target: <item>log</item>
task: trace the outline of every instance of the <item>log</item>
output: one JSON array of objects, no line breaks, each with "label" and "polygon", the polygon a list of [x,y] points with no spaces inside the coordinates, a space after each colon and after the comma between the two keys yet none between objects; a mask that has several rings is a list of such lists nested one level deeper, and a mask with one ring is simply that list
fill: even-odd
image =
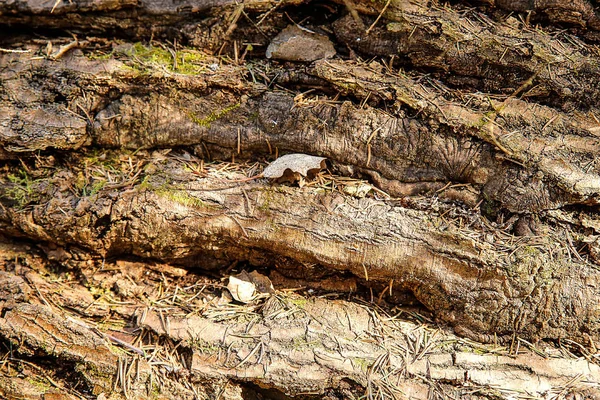
[{"label": "log", "polygon": [[[206,278],[190,281],[186,271],[165,265],[123,261],[99,264],[79,261],[75,264],[88,283],[88,290],[74,281],[67,283],[45,278],[50,266],[43,255],[26,246],[3,243],[2,250],[22,258],[15,264],[14,258],[4,257],[1,264],[5,269],[18,265],[19,272],[0,274],[1,288],[12,287],[11,282],[21,281],[18,287],[30,296],[16,298],[0,319],[0,336],[19,349],[9,360],[27,371],[27,379],[5,376],[0,379],[0,393],[8,397],[47,396],[61,392],[74,398],[84,391],[99,397],[120,394],[128,398],[184,398],[201,395],[214,398],[241,399],[254,395],[287,397],[318,396],[322,398],[350,397],[363,391],[369,396],[408,396],[424,400],[433,394],[473,398],[473,393],[503,397],[526,395],[537,397],[553,393],[576,396],[599,395],[600,367],[584,359],[574,359],[566,349],[539,348],[521,339],[515,351],[496,345],[487,346],[459,338],[449,333],[418,322],[390,316],[379,308],[346,300],[312,299],[288,291],[245,305],[236,304],[218,294],[224,288],[218,280]],[[61,370],[42,368],[29,361],[33,354],[56,360]],[[103,291],[101,298],[91,295]]]},{"label": "log", "polygon": [[[143,398],[153,393],[156,375],[168,396],[242,398],[246,395],[357,397],[362,390],[370,397],[429,396],[437,390],[451,390],[464,397],[463,385],[502,388],[497,396],[507,397],[526,389],[508,375],[529,367],[533,396],[548,396],[559,387],[595,391],[599,320],[600,194],[597,17],[591,3],[481,1],[469,9],[462,2],[441,6],[423,2],[345,0],[314,5],[300,0],[271,2],[76,2],[19,0],[0,4],[1,25],[19,33],[0,39],[0,234],[7,245],[0,274],[0,341],[16,349],[29,374],[72,397],[87,391],[99,396],[119,389],[124,396]],[[202,291],[187,293],[211,304],[199,312],[174,300],[163,308],[146,307],[164,299],[154,295],[158,273],[170,275],[169,284],[188,287],[186,268],[212,276],[210,296]],[[246,306],[234,302],[214,277],[257,269],[270,277],[279,291]],[[292,152],[326,157],[328,167],[299,181],[283,182],[261,178],[267,163]],[[501,358],[495,363],[457,347],[410,355],[406,351],[451,342],[476,346],[466,339],[502,346]],[[393,311],[415,306],[443,330],[431,341],[432,326],[415,326],[391,317]],[[36,396],[35,384],[9,373],[0,383],[4,396]],[[52,295],[59,288],[40,271],[57,266],[60,277],[77,274],[68,295]],[[94,275],[108,265],[139,274],[123,283],[118,273]],[[314,291],[344,293],[347,301],[309,298]],[[96,306],[105,294],[137,308]],[[39,357],[62,361],[64,376],[48,370]],[[100,321],[117,317],[128,329],[103,330]],[[522,344],[541,357],[562,356],[555,364],[519,351]],[[140,342],[162,351],[158,365]],[[591,364],[565,359],[567,350],[584,356]],[[286,288],[304,286],[304,297],[293,297]],[[235,314],[234,322],[220,320],[221,312]],[[578,385],[570,384],[582,368],[587,368]],[[146,274],[156,277],[154,283],[139,284]],[[31,257],[37,268],[17,262]],[[291,379],[290,371],[299,371],[302,380]],[[47,36],[31,36],[26,26]],[[285,323],[272,316],[284,311]],[[84,389],[68,382],[73,375]],[[331,320],[315,317],[324,311]]]},{"label": "log", "polygon": [[[442,321],[450,324],[462,334],[487,342],[494,340],[511,341],[516,334],[529,340],[571,338],[589,343],[598,340],[598,298],[595,267],[559,245],[571,232],[537,224],[546,231],[544,236],[523,237],[516,243],[511,234],[487,223],[475,212],[449,204],[436,206],[424,199],[413,210],[394,199],[356,198],[326,189],[336,184],[333,176],[318,186],[301,189],[279,184],[259,183],[225,183],[210,176],[222,167],[206,168],[206,179],[189,172],[202,161],[191,157],[184,161],[170,157],[154,162],[139,151],[137,157],[130,157],[124,164],[137,166],[123,182],[108,184],[94,194],[94,180],[82,186],[77,177],[92,166],[73,159],[73,164],[85,166],[79,173],[56,168],[53,176],[38,180],[30,190],[40,197],[39,203],[0,208],[0,229],[13,235],[51,243],[60,247],[75,246],[101,258],[134,256],[194,267],[221,269],[237,261],[249,261],[252,265],[273,268],[285,264],[287,269],[304,264],[316,264],[333,270],[348,271],[368,283],[377,283],[380,287],[391,286],[391,290],[409,291]],[[24,189],[7,183],[4,197]],[[118,169],[105,164],[99,168]],[[142,181],[140,171],[147,171]]]}]

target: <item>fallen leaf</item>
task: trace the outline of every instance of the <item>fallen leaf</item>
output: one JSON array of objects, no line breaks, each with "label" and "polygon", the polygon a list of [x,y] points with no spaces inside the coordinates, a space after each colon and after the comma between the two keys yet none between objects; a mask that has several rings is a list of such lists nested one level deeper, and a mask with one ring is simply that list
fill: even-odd
[{"label": "fallen leaf", "polygon": [[254,283],[250,282],[237,278],[233,276],[230,276],[227,288],[235,300],[244,303],[248,303],[254,299],[256,291],[256,287]]},{"label": "fallen leaf", "polygon": [[303,154],[287,154],[278,158],[266,167],[263,172],[263,176],[270,179],[287,178],[298,178],[298,176],[305,177],[311,174],[315,174],[326,167],[325,158]]},{"label": "fallen leaf", "polygon": [[251,282],[255,284],[257,289],[261,293],[267,293],[271,294],[275,293],[275,291],[271,281],[268,277],[256,271],[251,271],[248,275],[251,280]]},{"label": "fallen leaf", "polygon": [[248,273],[246,271],[242,271],[241,273],[235,276],[230,276],[227,288],[235,300],[244,303],[248,303],[267,294],[271,294],[275,292],[272,284],[269,278],[255,271]]}]

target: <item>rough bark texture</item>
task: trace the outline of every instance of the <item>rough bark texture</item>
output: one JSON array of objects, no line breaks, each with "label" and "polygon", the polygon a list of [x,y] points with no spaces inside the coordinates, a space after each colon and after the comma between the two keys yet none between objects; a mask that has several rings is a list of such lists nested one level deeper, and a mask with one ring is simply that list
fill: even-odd
[{"label": "rough bark texture", "polygon": [[[54,272],[39,253],[30,246],[15,246],[2,242],[1,267],[12,272],[0,274],[3,315],[0,321],[0,336],[18,346],[19,357],[11,356],[0,378],[0,395],[10,398],[37,398],[62,392],[68,399],[84,393],[88,397],[118,398],[120,394],[129,398],[212,398],[235,399],[278,398],[358,398],[363,393],[376,398],[525,398],[563,395],[597,397],[600,368],[586,359],[574,359],[567,348],[535,347],[520,338],[513,352],[499,345],[485,346],[423,325],[402,312],[393,318],[371,304],[307,297],[284,291],[261,302],[247,305],[234,305],[221,295],[223,287],[219,280],[196,277],[185,270],[165,265],[123,261],[109,263],[69,260],[70,271]],[[28,362],[40,357],[60,359],[61,365]],[[87,289],[68,276],[75,270],[86,283]],[[124,330],[122,321],[131,321]]]},{"label": "rough bark texture", "polygon": [[[515,344],[543,340],[566,341],[593,362],[600,335],[600,242],[600,124],[598,112],[600,57],[595,44],[599,18],[590,2],[480,1],[480,8],[467,8],[460,4],[433,6],[420,2],[203,2],[68,2],[0,1],[0,23],[15,34],[0,38],[0,230],[7,242],[31,242],[43,251],[36,262],[69,268],[83,287],[55,301],[46,299],[51,282],[18,268],[4,257],[0,337],[29,359],[40,356],[66,361],[65,374],[76,374],[94,394],[110,392],[112,378],[126,395],[147,396],[157,365],[136,345],[115,342],[137,357],[135,384],[131,383],[132,358],[121,358],[103,344],[107,333],[89,324],[108,317],[77,306],[77,296],[93,297],[91,267],[116,262],[120,270],[149,268],[151,264],[124,264],[124,259],[147,260],[225,275],[233,269],[261,269],[282,289],[299,281],[317,290],[367,293],[385,307],[411,302],[425,307],[437,322],[472,340],[509,345],[515,359],[498,361],[507,370],[486,380],[467,367],[472,362],[483,368],[490,363],[453,347],[408,361],[393,349],[410,348],[410,328],[395,322],[385,333],[371,310],[355,304],[313,300],[286,320],[288,333],[274,322],[271,313],[286,307],[288,301],[277,296],[235,311],[254,315],[252,322],[216,323],[205,308],[198,317],[182,314],[166,323],[162,311],[107,308],[151,336],[165,348],[183,346],[185,352],[165,351],[175,358],[163,372],[185,374],[188,387],[164,374],[160,383],[173,397],[198,390],[211,399],[227,379],[232,379],[230,398],[265,396],[303,395],[353,397],[364,387],[370,397],[391,398],[412,391],[458,390],[465,382],[513,391],[524,389],[502,375],[526,365]],[[265,59],[266,46],[292,20],[311,30],[304,42],[332,40],[338,55],[309,63]],[[299,185],[257,179],[239,183],[227,181],[257,174],[267,161],[292,151],[327,157],[330,169]],[[539,386],[530,393],[542,397],[572,378],[577,365],[564,360],[544,371],[531,364]],[[143,293],[105,276],[114,286],[97,284],[129,301]],[[88,322],[65,319],[64,306],[84,316]],[[591,391],[599,375],[592,363],[586,381]],[[309,356],[289,350],[301,341],[313,351]],[[347,327],[333,316],[351,309]],[[0,382],[0,386],[13,386],[16,375]],[[30,28],[47,35],[43,40],[31,35]],[[298,369],[303,379],[295,380],[288,371]],[[326,322],[314,316],[331,309]],[[377,337],[377,342],[357,340],[362,335]],[[89,364],[83,355],[89,350],[95,360]],[[226,339],[243,333],[249,340]],[[293,47],[281,53],[293,59]],[[29,251],[18,246],[17,258]],[[66,28],[78,39],[63,36]]]}]

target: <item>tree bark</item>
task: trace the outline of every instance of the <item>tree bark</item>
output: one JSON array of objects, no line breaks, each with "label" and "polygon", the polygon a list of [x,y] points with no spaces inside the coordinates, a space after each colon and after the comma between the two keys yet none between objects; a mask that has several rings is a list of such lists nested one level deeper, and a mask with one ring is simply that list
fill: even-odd
[{"label": "tree bark", "polygon": [[[600,189],[598,94],[597,14],[586,0],[568,4],[485,1],[476,9],[460,5],[430,6],[422,2],[261,3],[206,2],[174,5],[161,2],[18,2],[0,3],[1,23],[17,34],[0,39],[0,230],[8,243],[32,242],[42,250],[39,262],[67,266],[89,284],[88,266],[129,259],[196,268],[225,276],[237,264],[266,272],[282,289],[294,279],[319,290],[363,291],[388,307],[409,302],[424,306],[441,326],[453,328],[457,335],[482,342],[508,344],[515,360],[502,359],[502,368],[519,368],[526,363],[514,345],[544,340],[569,341],[592,360],[599,339]],[[335,336],[374,334],[387,344],[339,345],[339,359],[322,361],[333,337],[314,339],[308,333],[283,335],[265,311],[284,300],[274,295],[263,303],[258,325],[215,324],[209,316],[173,318],[174,334],[152,309],[143,314],[118,309],[119,318],[137,318],[133,326],[190,350],[180,366],[203,378],[201,388],[211,397],[210,382],[236,381],[231,390],[245,391],[244,381],[290,395],[313,392],[344,396],[364,388],[372,395],[399,396],[397,391],[434,390],[418,375],[458,385],[465,373],[474,384],[521,390],[497,374],[488,382],[466,367],[474,356],[444,351],[408,362],[390,349],[414,346],[401,324],[376,332],[310,319],[322,309],[352,308],[356,324],[379,325],[378,319],[362,305],[315,300],[289,328],[317,325]],[[61,305],[69,296],[50,303],[26,274],[5,260],[3,278],[7,285],[0,338],[20,347],[23,357],[43,355],[68,361],[87,387],[108,393],[112,375],[127,396],[128,382],[122,370],[134,365],[103,349],[92,372],[77,346],[97,350],[108,336],[85,322],[60,321]],[[290,19],[334,42],[336,57],[306,62],[265,59],[263,52]],[[303,153],[327,157],[328,169],[300,186],[259,179],[234,182],[259,173],[265,162],[285,153]],[[138,357],[135,396],[146,396],[155,365],[132,345]],[[542,397],[560,384],[558,363],[534,392]],[[313,352],[310,362],[284,350],[303,340]],[[238,334],[258,331],[247,344],[225,339],[229,328]],[[193,330],[214,332],[214,338],[197,345]],[[174,396],[194,390],[166,379]],[[25,26],[50,34],[44,41],[30,36]],[[39,332],[69,332],[64,336],[35,332],[36,317],[46,322]],[[300,368],[306,379],[295,382],[285,373]],[[404,383],[392,389],[388,380],[392,373]],[[350,352],[371,366],[359,369]],[[76,38],[63,37],[59,29],[68,29]],[[439,376],[423,365],[439,365]],[[589,382],[599,377],[592,363]],[[74,309],[91,320],[103,318]],[[80,296],[90,296],[90,290],[79,288]],[[28,300],[33,289],[41,300]],[[17,259],[29,252],[20,246]],[[544,375],[534,364],[532,375]],[[236,345],[236,361],[228,356]],[[119,29],[120,40],[109,39]]]},{"label": "tree bark", "polygon": [[[355,398],[363,393],[372,396],[421,399],[454,397],[472,399],[524,396],[535,397],[554,394],[597,396],[600,367],[586,359],[575,359],[566,347],[555,349],[537,347],[520,338],[513,352],[504,346],[479,344],[427,326],[415,319],[392,317],[372,304],[301,296],[289,291],[280,292],[264,301],[246,305],[232,304],[220,295],[224,288],[218,279],[200,278],[184,270],[166,265],[124,261],[112,264],[70,260],[71,272],[77,272],[86,283],[87,289],[76,280],[61,282],[44,278],[52,272],[45,255],[26,245],[12,245],[2,242],[2,267],[19,272],[0,274],[0,299],[4,312],[0,322],[0,334],[4,339],[18,344],[18,357],[11,355],[10,367],[20,370],[20,376],[8,369],[0,377],[0,394],[9,398],[25,398],[62,393],[68,398],[95,397],[120,394],[129,398],[213,398],[236,399],[259,398]],[[36,355],[60,360],[60,367],[37,361]],[[132,321],[125,330],[122,326],[123,321]]]}]

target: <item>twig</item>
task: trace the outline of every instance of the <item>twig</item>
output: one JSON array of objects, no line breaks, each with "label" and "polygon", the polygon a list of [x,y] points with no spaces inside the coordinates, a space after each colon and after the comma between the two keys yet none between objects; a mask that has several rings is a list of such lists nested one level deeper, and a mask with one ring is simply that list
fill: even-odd
[{"label": "twig", "polygon": [[359,26],[360,27],[364,28],[364,25],[352,1],[353,0],[343,0],[345,6],[346,6],[350,13],[352,17]]},{"label": "twig", "polygon": [[256,24],[257,26],[261,24],[271,12],[273,12],[283,1],[284,0],[279,0],[277,4],[267,11]]},{"label": "twig", "polygon": [[70,43],[66,45],[61,46],[59,50],[55,53],[49,56],[52,60],[57,60],[67,53],[67,52],[76,47],[80,44],[79,43],[77,39],[76,37],[75,40]]},{"label": "twig", "polygon": [[56,7],[60,4],[62,0],[56,0],[56,1],[53,6],[51,10],[51,14],[55,11]]},{"label": "twig", "polygon": [[237,218],[233,216],[229,215],[228,215],[231,219],[235,221],[241,229],[246,237],[250,237],[249,236],[246,230]]},{"label": "twig", "polygon": [[368,168],[370,163],[371,157],[371,145],[370,143],[371,141],[377,133],[378,131],[382,129],[382,127],[380,126],[372,132],[367,141],[367,160],[366,165]]},{"label": "twig", "polygon": [[32,51],[29,49],[24,49],[26,50],[18,49],[10,49],[0,48],[0,53],[29,53]]},{"label": "twig", "polygon": [[234,367],[234,369],[238,369],[239,368],[247,362],[262,346],[262,341],[260,341],[254,348],[238,365]]},{"label": "twig", "polygon": [[387,9],[391,2],[391,0],[388,0],[387,2],[380,13],[376,19],[372,24],[366,31],[366,35],[369,35],[370,32],[375,26]]},{"label": "twig", "polygon": [[243,3],[239,5],[238,6],[234,12],[233,15],[232,21],[227,30],[224,36],[229,37],[237,27],[237,22],[242,13],[244,8],[244,4]]}]

